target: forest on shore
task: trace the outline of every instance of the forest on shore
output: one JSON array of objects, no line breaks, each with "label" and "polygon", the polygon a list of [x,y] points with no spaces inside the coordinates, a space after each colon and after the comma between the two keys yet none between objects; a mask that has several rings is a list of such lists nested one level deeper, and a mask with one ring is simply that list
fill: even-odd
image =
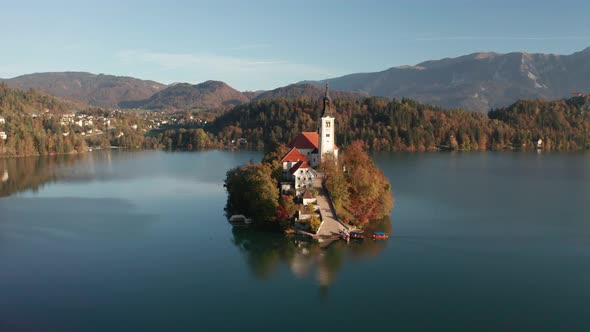
[{"label": "forest on shore", "polygon": [[[302,131],[316,131],[321,110],[321,101],[309,97],[265,99],[236,106],[205,126],[180,126],[158,130],[151,129],[146,119],[133,112],[91,108],[72,101],[58,99],[32,90],[27,91],[13,90],[2,84],[0,91],[0,132],[6,135],[6,139],[0,138],[0,156],[12,156],[66,154],[87,151],[89,147],[116,147],[134,149],[194,150],[216,148],[233,148],[266,149],[276,143],[286,144]],[[388,99],[373,97],[334,99],[336,123],[336,142],[344,148],[357,139],[363,141],[371,151],[430,151],[449,150],[472,151],[535,150],[540,139],[545,151],[576,151],[590,148],[590,121],[589,102],[585,96],[553,101],[523,100],[507,107],[493,110],[486,114],[460,110],[447,110],[406,99]],[[60,116],[67,112],[105,118],[109,116],[117,122],[117,131],[100,124],[101,135],[84,136],[83,127],[60,124]]]},{"label": "forest on shore", "polygon": [[[392,151],[423,151],[452,150],[475,151],[504,150],[528,150],[537,148],[537,143],[540,138],[546,151],[572,151],[590,148],[590,113],[587,109],[586,99],[582,97],[555,101],[527,100],[519,101],[508,107],[490,111],[487,115],[463,110],[447,110],[406,99],[390,100],[372,97],[355,100],[335,100],[336,142],[340,145],[346,146],[355,140],[363,140],[371,150]],[[319,101],[303,98],[294,99],[262,100],[238,106],[217,118],[212,130],[218,140],[225,142],[244,137],[251,148],[261,148],[273,142],[289,142],[301,131],[316,131],[321,109]]]}]

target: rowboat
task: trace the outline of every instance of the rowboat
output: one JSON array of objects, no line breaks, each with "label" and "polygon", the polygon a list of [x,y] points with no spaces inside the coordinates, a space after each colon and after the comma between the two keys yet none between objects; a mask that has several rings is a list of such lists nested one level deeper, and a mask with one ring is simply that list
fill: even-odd
[{"label": "rowboat", "polygon": [[387,232],[377,231],[379,232],[375,232],[372,236],[373,240],[382,240],[387,239],[389,238],[389,234],[385,233]]}]

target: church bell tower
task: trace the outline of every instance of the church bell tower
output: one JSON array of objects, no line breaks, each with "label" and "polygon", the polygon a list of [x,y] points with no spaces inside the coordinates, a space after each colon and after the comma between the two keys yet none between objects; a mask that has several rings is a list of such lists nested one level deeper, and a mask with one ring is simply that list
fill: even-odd
[{"label": "church bell tower", "polygon": [[337,158],[337,149],[335,152],[335,119],[333,116],[333,106],[332,101],[329,95],[329,87],[327,82],[326,84],[325,95],[323,99],[323,112],[322,116],[320,120],[319,133],[319,159],[320,165],[323,157],[327,153],[332,153]]}]

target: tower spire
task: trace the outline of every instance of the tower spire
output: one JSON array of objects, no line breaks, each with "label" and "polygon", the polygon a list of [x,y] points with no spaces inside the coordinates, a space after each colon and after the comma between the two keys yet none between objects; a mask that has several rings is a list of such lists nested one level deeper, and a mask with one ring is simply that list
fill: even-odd
[{"label": "tower spire", "polygon": [[326,84],[325,95],[323,101],[324,102],[323,115],[331,115],[332,113],[332,103],[331,99],[329,95],[329,85],[327,80],[326,79]]}]

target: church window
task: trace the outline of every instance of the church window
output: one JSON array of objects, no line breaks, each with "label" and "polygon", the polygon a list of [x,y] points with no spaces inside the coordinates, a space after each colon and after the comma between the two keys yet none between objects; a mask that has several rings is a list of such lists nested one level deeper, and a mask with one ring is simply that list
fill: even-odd
[{"label": "church window", "polygon": [[331,122],[326,122],[326,128],[330,128],[331,126]]},{"label": "church window", "polygon": [[327,134],[324,136],[329,137],[330,137],[330,134]]}]

